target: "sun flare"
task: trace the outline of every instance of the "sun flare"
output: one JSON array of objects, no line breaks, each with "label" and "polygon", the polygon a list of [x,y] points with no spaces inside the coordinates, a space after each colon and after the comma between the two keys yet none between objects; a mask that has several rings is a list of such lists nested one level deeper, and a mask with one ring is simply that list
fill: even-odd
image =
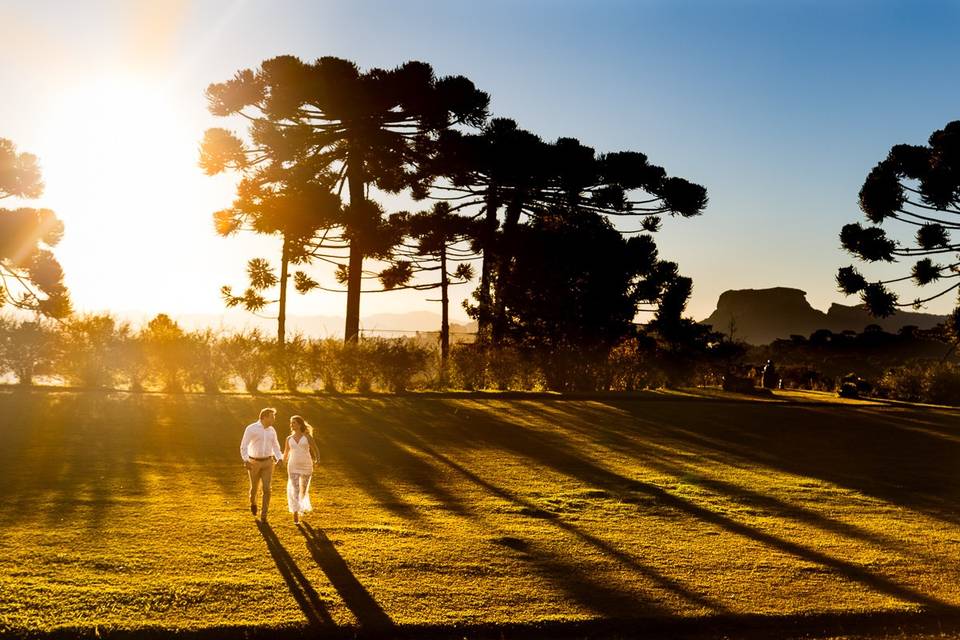
[{"label": "sun flare", "polygon": [[196,135],[184,124],[172,95],[160,85],[152,85],[134,77],[115,76],[92,82],[65,92],[52,107],[46,126],[47,139],[41,150],[49,197],[60,200],[61,193],[70,204],[59,213],[67,220],[82,216],[87,226],[94,221],[104,225],[137,226],[149,224],[150,213],[158,213],[163,199],[158,192],[176,185],[186,172],[196,167]]},{"label": "sun flare", "polygon": [[[67,272],[68,284],[101,282],[101,294],[88,298],[91,309],[121,306],[108,293],[116,290],[136,291],[147,300],[128,299],[129,305],[147,305],[150,299],[174,300],[181,296],[176,281],[198,273],[197,262],[212,252],[201,247],[214,238],[209,213],[229,202],[229,195],[218,194],[219,184],[202,174],[197,165],[198,143],[204,123],[197,121],[196,112],[202,113],[202,97],[198,97],[198,105],[187,105],[168,84],[143,76],[114,74],[62,90],[45,114],[42,141],[35,153],[41,158],[46,186],[44,201],[64,222],[68,232],[57,251],[68,264],[77,265]],[[168,261],[171,254],[189,254],[194,262],[189,274],[178,273],[185,263]],[[216,282],[204,286],[203,296],[216,297]],[[129,266],[117,270],[116,264]]]}]

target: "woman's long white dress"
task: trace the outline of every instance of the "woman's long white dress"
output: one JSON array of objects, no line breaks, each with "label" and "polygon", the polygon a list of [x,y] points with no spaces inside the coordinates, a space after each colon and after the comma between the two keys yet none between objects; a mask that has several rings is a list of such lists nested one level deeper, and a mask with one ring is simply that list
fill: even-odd
[{"label": "woman's long white dress", "polygon": [[309,440],[306,435],[301,435],[299,442],[292,434],[288,438],[289,456],[287,461],[288,479],[287,490],[288,506],[290,513],[304,513],[312,510],[309,494],[309,489],[313,468],[313,461],[310,450]]}]

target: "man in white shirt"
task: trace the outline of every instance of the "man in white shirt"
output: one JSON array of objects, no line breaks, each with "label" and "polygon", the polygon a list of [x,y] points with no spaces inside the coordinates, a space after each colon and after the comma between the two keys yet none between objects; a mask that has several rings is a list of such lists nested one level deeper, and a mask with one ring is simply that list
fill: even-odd
[{"label": "man in white shirt", "polygon": [[240,451],[243,462],[249,474],[250,486],[249,496],[251,514],[257,515],[256,497],[258,484],[262,485],[262,504],[261,521],[266,523],[271,492],[271,484],[273,468],[283,457],[276,432],[273,427],[277,410],[265,407],[260,413],[259,420],[246,427],[240,445]]}]

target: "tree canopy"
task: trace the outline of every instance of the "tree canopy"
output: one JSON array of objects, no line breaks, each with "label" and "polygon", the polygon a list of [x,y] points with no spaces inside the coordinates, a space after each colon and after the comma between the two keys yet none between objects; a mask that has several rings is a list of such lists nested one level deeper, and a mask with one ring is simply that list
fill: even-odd
[{"label": "tree canopy", "polygon": [[[62,223],[50,209],[20,207],[15,209],[0,208],[0,305],[9,304],[16,308],[33,311],[59,319],[70,313],[70,302],[61,266],[51,250],[61,239],[64,231]],[[0,138],[0,199],[35,199],[41,195],[44,187],[37,159],[33,154],[19,152],[11,141]]]},{"label": "tree canopy", "polygon": [[227,132],[218,133],[217,153],[211,159],[211,168],[231,162],[242,162],[261,152],[263,142],[270,137],[279,137],[278,147],[286,147],[330,168],[336,176],[338,194],[346,185],[350,202],[345,206],[343,224],[347,256],[339,256],[341,274],[347,286],[345,340],[355,340],[359,330],[359,309],[364,257],[389,257],[390,246],[384,242],[398,239],[386,230],[382,208],[368,198],[369,187],[392,193],[415,186],[420,176],[418,165],[431,150],[431,141],[443,130],[455,125],[479,126],[486,120],[489,97],[462,76],[436,77],[430,64],[412,61],[390,70],[374,68],[363,72],[351,61],[327,56],[308,64],[293,56],[280,56],[263,62],[258,70],[242,70],[228,81],[210,86],[207,93],[211,113],[221,116],[241,114],[250,120],[256,146],[252,148]]},{"label": "tree canopy", "polygon": [[[885,317],[893,314],[897,308],[911,306],[916,308],[960,288],[960,244],[950,235],[960,228],[960,121],[953,121],[931,135],[926,146],[900,144],[892,147],[887,157],[876,165],[867,176],[859,193],[859,205],[870,224],[865,226],[858,222],[844,225],[839,238],[845,250],[865,262],[897,262],[903,259],[913,262],[908,274],[886,280],[870,281],[852,265],[838,269],[837,282],[840,290],[847,295],[859,294],[866,307],[876,316]],[[911,283],[917,287],[939,287],[937,292],[905,302],[888,286],[897,283]],[[897,223],[913,232],[912,243],[906,243],[888,234],[885,223]],[[953,313],[953,325],[960,336],[960,297]]]}]

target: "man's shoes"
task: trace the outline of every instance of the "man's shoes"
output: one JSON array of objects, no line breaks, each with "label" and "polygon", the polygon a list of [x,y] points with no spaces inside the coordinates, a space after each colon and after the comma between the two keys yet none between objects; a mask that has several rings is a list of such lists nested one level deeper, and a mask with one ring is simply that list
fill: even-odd
[{"label": "man's shoes", "polygon": [[251,504],[250,506],[250,510],[253,516],[256,517],[258,512],[257,505],[255,504]]},{"label": "man's shoes", "polygon": [[293,521],[295,525],[299,525],[300,523],[299,513],[294,513],[293,516]]}]

